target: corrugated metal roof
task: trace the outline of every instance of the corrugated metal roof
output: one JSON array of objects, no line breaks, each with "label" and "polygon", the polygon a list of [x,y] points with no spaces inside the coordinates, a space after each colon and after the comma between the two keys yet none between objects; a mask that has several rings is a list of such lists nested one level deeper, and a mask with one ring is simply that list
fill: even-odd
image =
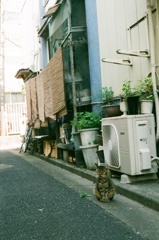
[{"label": "corrugated metal roof", "polygon": [[58,4],[57,4],[50,8],[48,10],[43,17],[44,18],[50,17],[52,15],[56,12],[59,7],[61,3],[60,3]]}]

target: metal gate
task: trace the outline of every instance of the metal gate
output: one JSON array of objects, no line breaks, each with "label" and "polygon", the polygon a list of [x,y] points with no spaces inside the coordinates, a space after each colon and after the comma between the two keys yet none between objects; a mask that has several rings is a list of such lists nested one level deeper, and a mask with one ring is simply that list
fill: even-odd
[{"label": "metal gate", "polygon": [[6,124],[5,122],[6,128],[7,135],[18,134],[20,134],[20,126],[23,113],[26,113],[26,103],[24,102],[20,102],[22,103],[9,103],[5,104],[6,120]]}]

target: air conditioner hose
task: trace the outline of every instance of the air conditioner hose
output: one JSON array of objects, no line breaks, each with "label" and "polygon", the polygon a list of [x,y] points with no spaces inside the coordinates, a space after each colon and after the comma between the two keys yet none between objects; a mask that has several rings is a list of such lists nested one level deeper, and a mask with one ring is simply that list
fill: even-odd
[{"label": "air conditioner hose", "polygon": [[152,158],[151,157],[151,162],[156,161],[157,165],[157,168],[159,168],[159,157],[155,156],[156,157],[151,156]]}]

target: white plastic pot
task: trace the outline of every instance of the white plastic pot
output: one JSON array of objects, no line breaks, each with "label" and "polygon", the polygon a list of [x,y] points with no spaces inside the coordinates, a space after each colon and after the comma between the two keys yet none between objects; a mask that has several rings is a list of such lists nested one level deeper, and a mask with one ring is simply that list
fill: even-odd
[{"label": "white plastic pot", "polygon": [[85,129],[79,130],[81,139],[81,142],[83,146],[94,145],[97,141],[97,135],[99,131],[99,128],[91,128],[89,129]]},{"label": "white plastic pot", "polygon": [[96,144],[94,145],[80,146],[80,148],[82,151],[84,158],[87,169],[92,170],[96,169],[96,167],[95,162],[97,165],[98,161],[98,157],[96,151],[97,153],[98,148],[98,144]]},{"label": "white plastic pot", "polygon": [[149,114],[150,113],[151,115],[153,108],[153,100],[141,100],[140,103],[141,114]]}]

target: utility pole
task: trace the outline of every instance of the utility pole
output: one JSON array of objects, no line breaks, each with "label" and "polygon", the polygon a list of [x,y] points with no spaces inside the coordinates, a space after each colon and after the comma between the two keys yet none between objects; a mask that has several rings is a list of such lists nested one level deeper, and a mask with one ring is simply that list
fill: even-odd
[{"label": "utility pole", "polygon": [[1,107],[4,106],[4,38],[3,33],[4,35],[3,30],[3,7],[2,0],[0,0],[0,109],[1,111]]},{"label": "utility pole", "polygon": [[3,130],[2,125],[3,125],[2,112],[4,109],[5,98],[4,95],[4,43],[3,22],[3,0],[0,0],[0,114],[1,112],[0,117],[1,115],[0,124],[0,135],[4,135],[2,134]]},{"label": "utility pole", "polygon": [[[74,116],[76,119],[77,115],[77,111],[76,96],[76,92],[75,79],[74,64],[73,48],[73,46],[74,45],[70,44],[70,60],[71,70],[72,86],[72,90],[73,106]],[[68,8],[68,33],[71,33],[71,23],[72,25],[71,20],[71,1],[69,0],[67,0]],[[72,34],[70,34],[71,40],[72,43]]]}]

